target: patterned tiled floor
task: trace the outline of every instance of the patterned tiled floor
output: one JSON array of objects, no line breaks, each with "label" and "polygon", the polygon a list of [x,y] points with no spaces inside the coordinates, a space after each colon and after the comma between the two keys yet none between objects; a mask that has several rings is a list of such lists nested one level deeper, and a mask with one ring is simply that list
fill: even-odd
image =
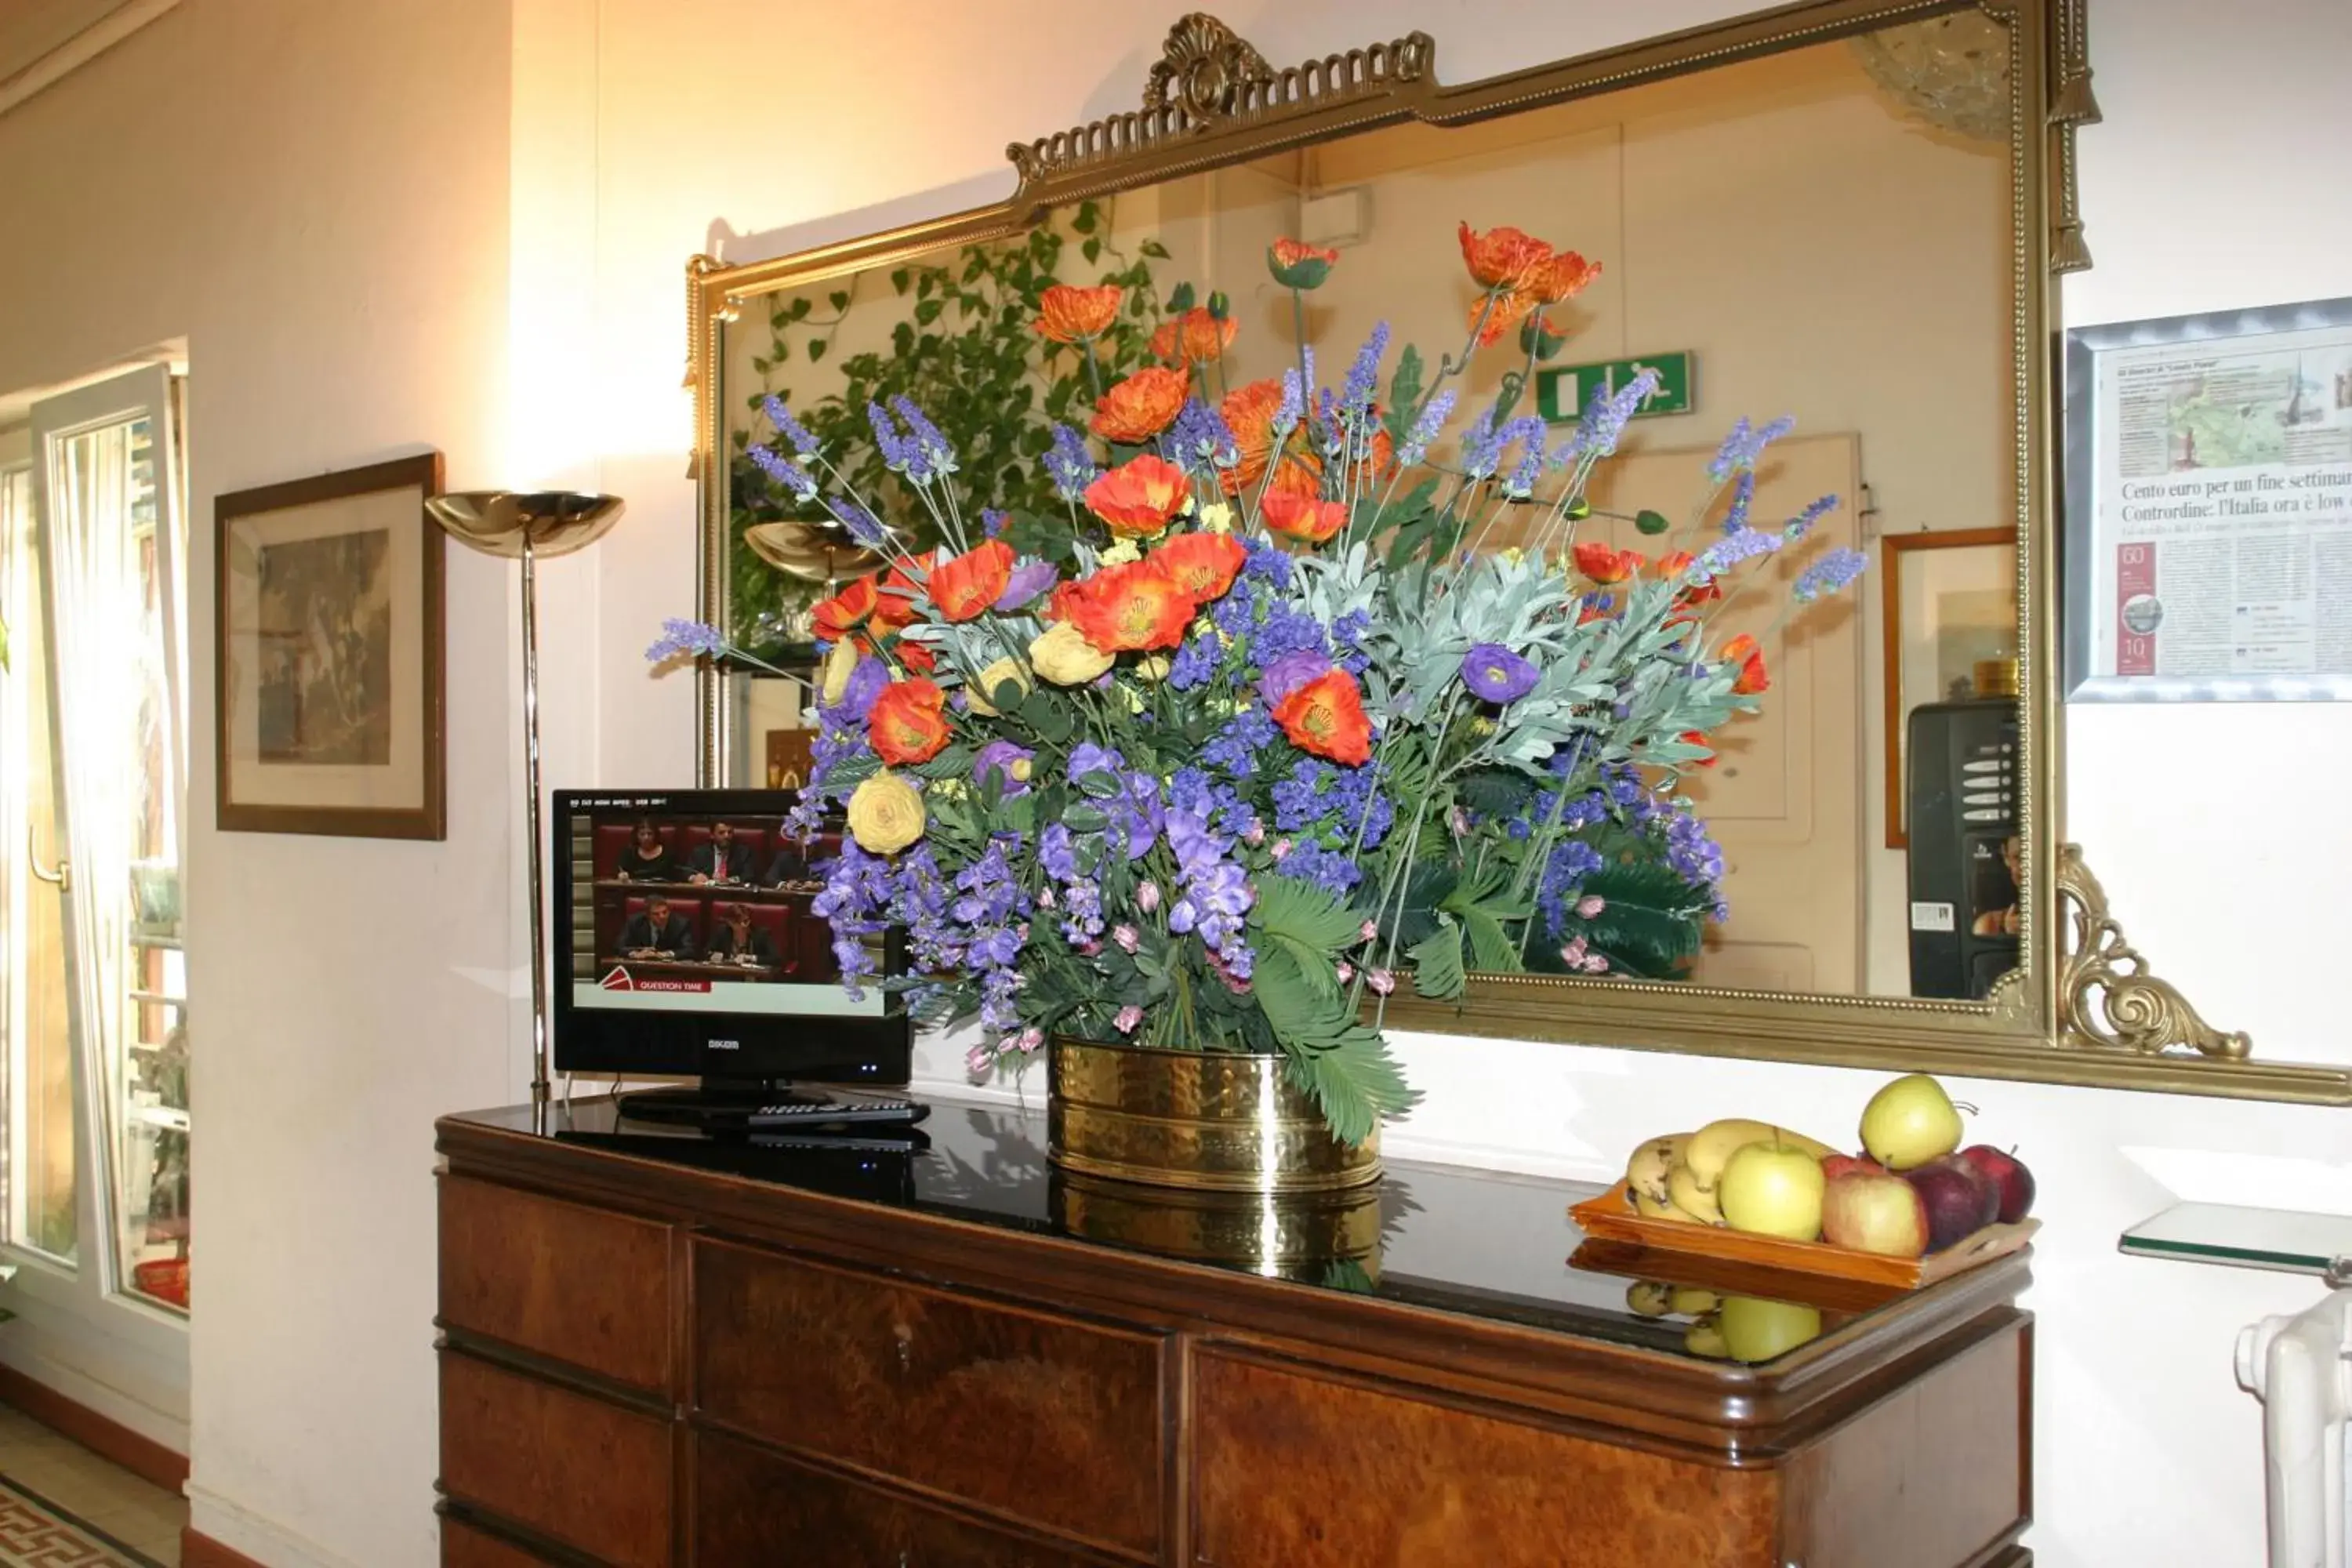
[{"label": "patterned tiled floor", "polygon": [[0,1405],[0,1475],[169,1568],[178,1568],[180,1534],[189,1514],[185,1500],[120,1468],[16,1410]]}]

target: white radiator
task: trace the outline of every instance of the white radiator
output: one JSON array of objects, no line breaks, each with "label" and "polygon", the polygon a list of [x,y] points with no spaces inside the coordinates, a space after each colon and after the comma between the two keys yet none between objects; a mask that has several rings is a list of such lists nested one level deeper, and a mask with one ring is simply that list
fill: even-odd
[{"label": "white radiator", "polygon": [[2352,1568],[2347,1544],[2352,1523],[2347,1499],[2346,1427],[2352,1407],[2352,1283],[2341,1260],[2328,1280],[2338,1288],[2315,1307],[2297,1316],[2274,1316],[2242,1331],[2237,1348],[2237,1380],[2264,1405],[2269,1562],[2272,1568]]}]

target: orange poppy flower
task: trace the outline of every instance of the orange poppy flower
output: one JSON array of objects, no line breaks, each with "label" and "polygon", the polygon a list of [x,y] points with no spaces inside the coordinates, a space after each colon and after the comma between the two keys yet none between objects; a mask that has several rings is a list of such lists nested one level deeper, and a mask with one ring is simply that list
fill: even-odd
[{"label": "orange poppy flower", "polygon": [[913,558],[911,562],[893,565],[885,577],[870,620],[877,631],[895,632],[920,618],[916,601],[923,592],[916,575],[928,579],[937,554],[936,549]]},{"label": "orange poppy flower", "polygon": [[1285,537],[1313,543],[1323,543],[1336,535],[1348,521],[1348,509],[1339,500],[1326,500],[1285,489],[1271,489],[1262,502],[1261,520],[1268,531]]},{"label": "orange poppy flower", "polygon": [[1596,584],[1610,584],[1625,581],[1642,567],[1644,559],[1638,552],[1615,550],[1601,541],[1588,541],[1575,545],[1572,554],[1578,571]]},{"label": "orange poppy flower", "polygon": [[1319,499],[1321,487],[1319,464],[1310,457],[1290,456],[1283,458],[1267,484],[1266,496],[1268,500],[1276,495],[1288,495],[1310,500]]},{"label": "orange poppy flower", "polygon": [[1694,563],[1695,556],[1688,551],[1679,550],[1657,558],[1652,568],[1656,577],[1664,580],[1679,577]]},{"label": "orange poppy flower", "polygon": [[[1711,746],[1704,731],[1692,731],[1682,732],[1677,738],[1686,743],[1697,746]],[[1708,768],[1716,766],[1720,756],[1711,751],[1707,756],[1695,760],[1696,767]]]},{"label": "orange poppy flower", "polygon": [[1199,605],[1221,598],[1230,588],[1247,555],[1244,546],[1230,533],[1192,532],[1180,535],[1152,550],[1146,562],[1165,572],[1175,584]]},{"label": "orange poppy flower", "polygon": [[1578,623],[1580,626],[1597,620],[1612,617],[1614,613],[1613,599],[1604,596],[1601,601],[1585,603],[1580,609]]},{"label": "orange poppy flower", "polygon": [[929,761],[947,746],[950,730],[943,713],[944,693],[936,683],[919,675],[892,682],[877,696],[868,717],[868,739],[875,752],[886,764],[908,765]]},{"label": "orange poppy flower", "polygon": [[1307,290],[1319,287],[1328,278],[1329,269],[1339,258],[1338,250],[1310,245],[1293,238],[1284,237],[1275,241],[1268,250],[1268,266],[1275,279],[1286,287]]},{"label": "orange poppy flower", "polygon": [[1718,652],[1719,662],[1741,666],[1732,689],[1735,693],[1744,695],[1759,694],[1769,689],[1769,682],[1763,654],[1756,638],[1752,635],[1742,634],[1728,640]]},{"label": "orange poppy flower", "polygon": [[1150,454],[1142,454],[1097,478],[1083,493],[1087,505],[1116,534],[1146,538],[1161,532],[1183,505],[1189,495],[1189,481],[1181,468]]},{"label": "orange poppy flower", "polygon": [[1238,330],[1238,321],[1230,316],[1221,321],[1204,308],[1195,307],[1179,318],[1165,322],[1154,332],[1150,344],[1151,353],[1171,364],[1205,363],[1218,360],[1234,341]]},{"label": "orange poppy flower", "polygon": [[1148,366],[1135,372],[1109,389],[1097,405],[1091,428],[1109,441],[1129,445],[1140,444],[1165,430],[1173,421],[1189,396],[1190,378],[1187,370]]},{"label": "orange poppy flower", "polygon": [[1151,562],[1135,562],[1100,570],[1082,582],[1070,609],[1070,620],[1091,646],[1103,652],[1169,649],[1178,646],[1199,605],[1169,574]]},{"label": "orange poppy flower", "polygon": [[1486,289],[1515,289],[1536,268],[1549,262],[1553,255],[1550,247],[1514,226],[1499,226],[1482,234],[1473,231],[1466,221],[1459,225],[1459,238],[1465,264],[1473,279]]},{"label": "orange poppy flower", "polygon": [[1280,381],[1270,378],[1248,383],[1229,392],[1220,403],[1220,413],[1233,435],[1240,461],[1224,474],[1224,489],[1230,495],[1256,483],[1264,474],[1274,446],[1272,422],[1284,399]]},{"label": "orange poppy flower", "polygon": [[989,540],[965,553],[940,563],[929,574],[928,584],[931,600],[943,620],[952,623],[970,621],[990,608],[1006,589],[1016,557],[1012,547],[1001,540]]},{"label": "orange poppy flower", "polygon": [[855,580],[831,597],[817,604],[813,611],[817,635],[828,641],[836,643],[866,621],[878,606],[877,580],[870,575]]},{"label": "orange poppy flower", "polygon": [[908,640],[902,637],[894,644],[893,650],[899,662],[908,670],[919,675],[929,675],[936,668],[937,657],[929,644]]},{"label": "orange poppy flower", "polygon": [[1477,342],[1480,347],[1491,347],[1528,315],[1535,304],[1528,294],[1515,289],[1473,300],[1467,311],[1467,324],[1477,332]]},{"label": "orange poppy flower", "polygon": [[1527,273],[1519,287],[1538,303],[1549,305],[1562,302],[1576,296],[1601,274],[1601,263],[1587,261],[1579,252],[1568,250],[1555,252]]},{"label": "orange poppy flower", "polygon": [[1307,752],[1354,767],[1369,761],[1370,728],[1355,679],[1344,670],[1333,669],[1294,690],[1274,708],[1272,715],[1293,743]]},{"label": "orange poppy flower", "polygon": [[1040,297],[1041,314],[1033,326],[1044,337],[1067,344],[1100,337],[1116,321],[1125,291],[1116,284],[1093,287],[1055,285],[1044,290]]}]

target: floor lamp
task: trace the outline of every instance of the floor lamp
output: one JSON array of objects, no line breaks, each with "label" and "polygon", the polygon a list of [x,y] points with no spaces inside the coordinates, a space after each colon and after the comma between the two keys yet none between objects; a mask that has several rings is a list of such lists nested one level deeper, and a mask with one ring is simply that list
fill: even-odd
[{"label": "floor lamp", "polygon": [[535,562],[579,551],[596,541],[618,520],[625,507],[618,497],[566,492],[474,491],[447,494],[427,500],[426,508],[447,535],[481,552],[520,562],[525,735],[527,848],[532,1016],[532,1100],[535,1108],[544,1108],[551,1089],[541,807],[535,593]]}]

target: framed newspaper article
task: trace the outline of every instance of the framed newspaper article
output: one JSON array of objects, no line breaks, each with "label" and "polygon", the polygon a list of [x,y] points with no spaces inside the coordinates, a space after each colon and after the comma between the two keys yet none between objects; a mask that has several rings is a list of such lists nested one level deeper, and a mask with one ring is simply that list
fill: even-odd
[{"label": "framed newspaper article", "polygon": [[2352,298],[2236,311],[2084,327],[2065,335],[2065,687],[2070,701],[2352,700]]}]

